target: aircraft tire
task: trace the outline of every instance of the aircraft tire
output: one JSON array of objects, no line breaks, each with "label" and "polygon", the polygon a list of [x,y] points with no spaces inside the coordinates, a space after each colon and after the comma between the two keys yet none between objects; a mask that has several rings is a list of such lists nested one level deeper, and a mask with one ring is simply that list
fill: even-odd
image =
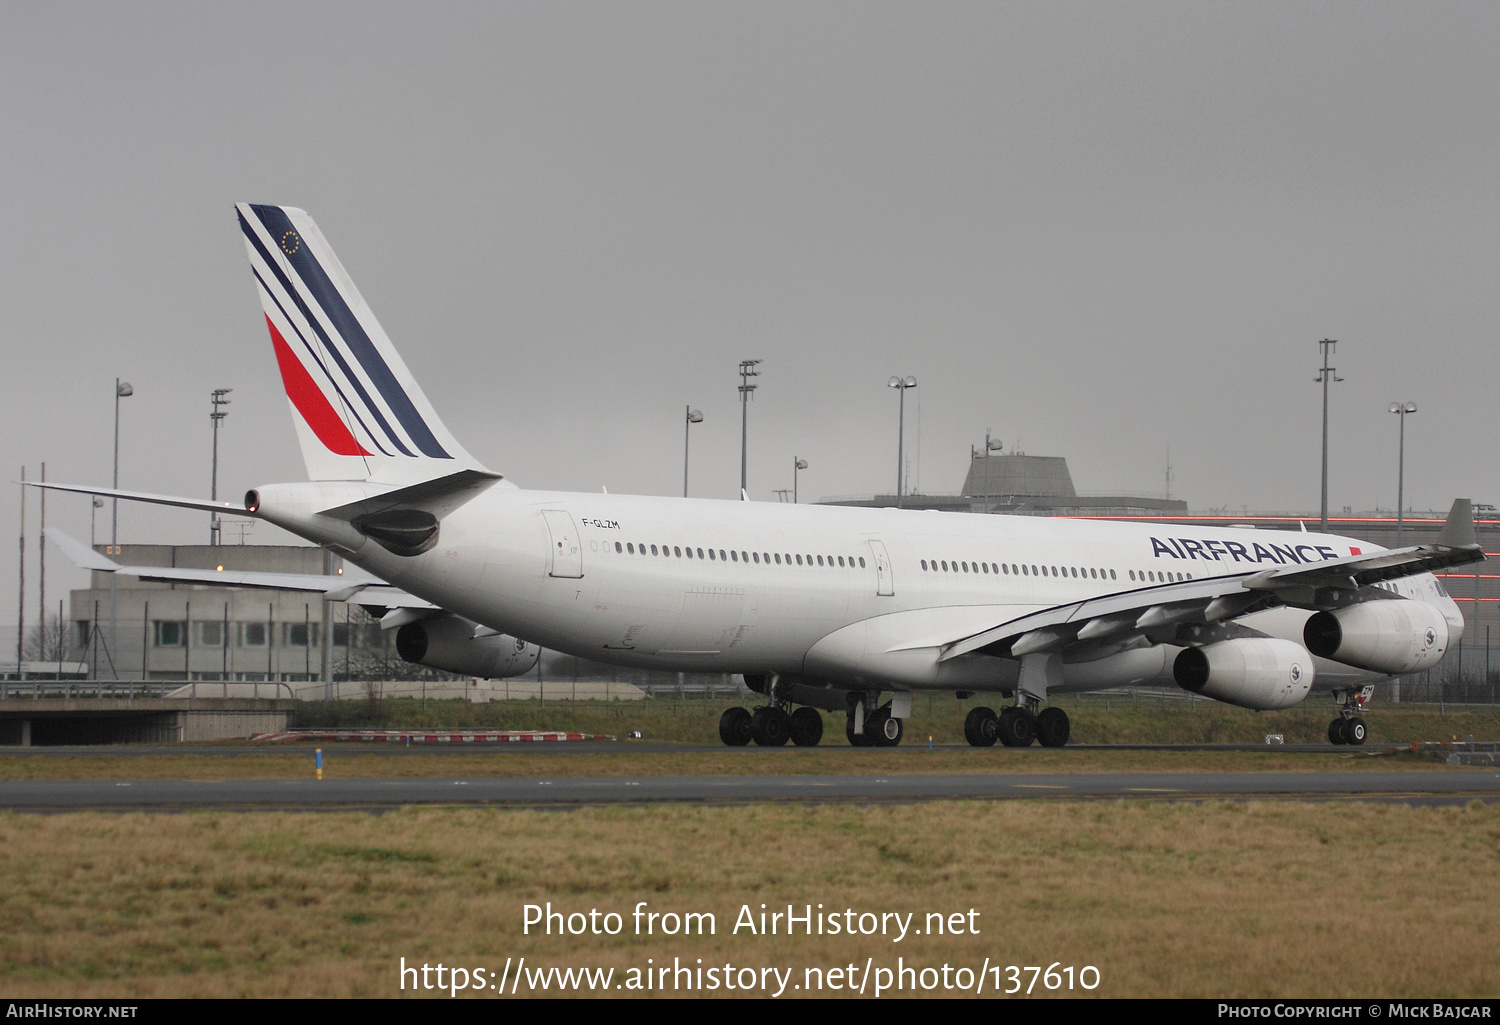
[{"label": "aircraft tire", "polygon": [[965,739],[972,747],[990,747],[994,745],[999,736],[999,718],[993,710],[987,707],[979,706],[970,710],[965,719],[964,726]]},{"label": "aircraft tire", "polygon": [[756,710],[751,717],[751,735],[757,746],[772,747],[784,746],[790,738],[790,717],[782,710],[773,706],[768,706]]},{"label": "aircraft tire", "polygon": [[1367,728],[1364,720],[1358,717],[1353,717],[1347,721],[1345,728],[1345,742],[1350,745],[1357,746],[1364,744],[1367,736]]},{"label": "aircraft tire", "polygon": [[866,719],[864,731],[861,735],[854,732],[854,717],[851,712],[846,722],[846,736],[851,746],[860,747],[876,746],[872,730],[873,722],[873,716]]},{"label": "aircraft tire", "polygon": [[1036,740],[1036,721],[1030,712],[1023,708],[1012,706],[1002,712],[999,719],[999,740],[1005,747],[1028,747]]},{"label": "aircraft tire", "polygon": [[821,715],[816,709],[804,706],[795,710],[790,717],[789,733],[792,743],[797,746],[817,746],[821,741],[824,727]]},{"label": "aircraft tire", "polygon": [[1057,748],[1065,746],[1070,737],[1070,721],[1065,711],[1055,707],[1047,707],[1036,716],[1036,736],[1042,746]]},{"label": "aircraft tire", "polygon": [[1346,721],[1341,717],[1333,719],[1328,728],[1328,739],[1331,744],[1338,745],[1343,745],[1348,743],[1346,732]]},{"label": "aircraft tire", "polygon": [[722,715],[719,724],[719,734],[722,742],[727,746],[747,746],[751,739],[751,730],[752,716],[749,711],[737,706],[726,709]]},{"label": "aircraft tire", "polygon": [[894,747],[899,745],[904,734],[904,727],[903,720],[890,716],[888,709],[880,709],[866,726],[867,733],[872,731],[872,739],[875,746],[886,747]]}]

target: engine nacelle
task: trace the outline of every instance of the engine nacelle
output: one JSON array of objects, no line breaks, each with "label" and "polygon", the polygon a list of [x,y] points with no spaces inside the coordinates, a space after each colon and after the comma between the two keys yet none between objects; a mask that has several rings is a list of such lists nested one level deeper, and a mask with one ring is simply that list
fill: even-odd
[{"label": "engine nacelle", "polygon": [[396,640],[397,653],[405,661],[463,675],[491,679],[519,676],[535,668],[540,654],[540,647],[507,634],[494,634],[478,637],[473,636],[479,624],[456,615],[445,614],[405,624],[398,629]]},{"label": "engine nacelle", "polygon": [[1372,671],[1393,674],[1416,672],[1436,664],[1444,655],[1449,639],[1449,625],[1439,610],[1425,603],[1408,599],[1374,600],[1333,611],[1318,612],[1308,619],[1304,631],[1306,646],[1313,654]]},{"label": "engine nacelle", "polygon": [[1257,710],[1272,710],[1290,707],[1302,701],[1308,694],[1314,678],[1313,660],[1308,650],[1292,641],[1274,638],[1236,638],[1198,647],[1187,648],[1178,655],[1173,665],[1174,679],[1183,689],[1230,704]]}]

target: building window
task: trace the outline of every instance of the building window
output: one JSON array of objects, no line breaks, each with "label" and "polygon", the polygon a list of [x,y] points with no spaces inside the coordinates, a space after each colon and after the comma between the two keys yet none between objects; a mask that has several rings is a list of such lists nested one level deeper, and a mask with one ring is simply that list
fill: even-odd
[{"label": "building window", "polygon": [[283,623],[282,640],[283,645],[290,646],[315,646],[318,642],[319,624],[305,623]]},{"label": "building window", "polygon": [[224,642],[224,623],[219,620],[206,620],[202,621],[195,621],[192,626],[193,632],[193,644],[208,647],[221,647]]},{"label": "building window", "polygon": [[268,624],[264,622],[245,622],[239,624],[239,645],[243,647],[266,647],[268,634]]},{"label": "building window", "polygon": [[186,636],[183,621],[164,621],[158,620],[153,622],[153,629],[154,647],[180,647],[185,646]]}]

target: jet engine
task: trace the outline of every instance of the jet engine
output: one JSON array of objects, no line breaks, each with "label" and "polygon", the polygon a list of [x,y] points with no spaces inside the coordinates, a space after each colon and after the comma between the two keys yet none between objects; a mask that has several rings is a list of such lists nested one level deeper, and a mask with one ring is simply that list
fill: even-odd
[{"label": "jet engine", "polygon": [[1174,680],[1186,690],[1227,703],[1256,710],[1275,710],[1293,706],[1307,697],[1314,678],[1313,662],[1309,652],[1296,642],[1274,638],[1248,637],[1231,639],[1183,650],[1173,663]]},{"label": "jet engine", "polygon": [[1448,623],[1439,610],[1425,603],[1406,599],[1392,599],[1367,602],[1332,611],[1318,612],[1309,618],[1304,629],[1304,642],[1313,654],[1365,669],[1390,674],[1412,673],[1431,666],[1443,657],[1449,638]]},{"label": "jet engine", "polygon": [[507,634],[474,635],[479,626],[471,620],[449,613],[405,624],[398,629],[396,639],[397,653],[405,661],[464,675],[489,679],[521,676],[535,667],[540,653],[539,647]]}]

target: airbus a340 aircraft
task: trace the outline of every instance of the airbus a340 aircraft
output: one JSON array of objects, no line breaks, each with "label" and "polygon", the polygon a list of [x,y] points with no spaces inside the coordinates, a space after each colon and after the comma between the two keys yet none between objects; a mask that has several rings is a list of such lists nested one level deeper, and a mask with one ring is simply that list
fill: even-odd
[{"label": "airbus a340 aircraft", "polygon": [[728,708],[719,727],[725,744],[817,744],[823,731],[817,708],[847,712],[847,738],[854,745],[897,745],[917,691],[983,692],[1011,702],[999,712],[975,706],[965,732],[972,745],[1064,745],[1071,731],[1067,714],[1046,701],[1057,693],[1165,683],[1249,709],[1295,706],[1315,688],[1333,693],[1340,711],[1328,730],[1333,743],[1363,743],[1360,711],[1375,682],[1437,665],[1465,622],[1431,570],[1482,560],[1467,499],[1456,501],[1437,545],[1388,550],[1336,535],[522,490],[469,455],[440,420],[312,219],[299,209],[241,203],[237,209],[273,348],[295,421],[310,481],[267,485],[248,492],[242,505],[48,483],[60,489],[261,518],[337,553],[370,575],[303,578],[120,566],[76,542],[65,544],[84,565],[157,579],[300,588],[363,605],[397,632],[398,652],[410,662],[475,676],[513,676],[534,666],[538,646],[627,667],[740,674],[765,701],[756,711]]}]

